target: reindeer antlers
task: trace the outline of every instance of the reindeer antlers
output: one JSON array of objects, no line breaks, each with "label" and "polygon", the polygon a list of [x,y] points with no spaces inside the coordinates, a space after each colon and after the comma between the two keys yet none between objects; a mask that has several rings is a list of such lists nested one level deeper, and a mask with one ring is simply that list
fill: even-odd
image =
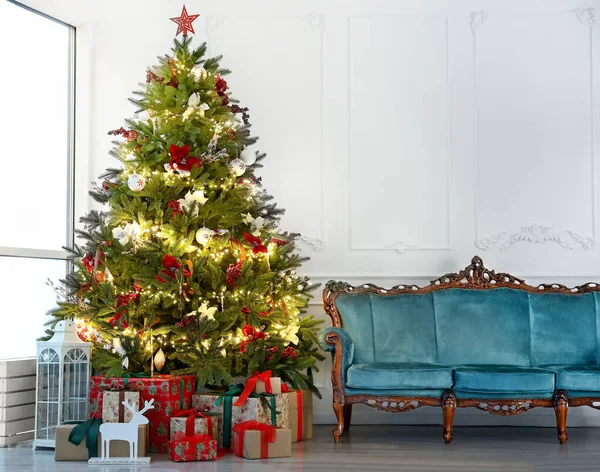
[{"label": "reindeer antlers", "polygon": [[142,414],[148,410],[153,409],[154,409],[153,402],[154,404],[154,400],[153,398],[149,401],[145,401],[145,405],[143,409],[139,411],[134,410],[134,405],[130,404],[128,400],[124,400],[122,403],[126,408],[134,414]]},{"label": "reindeer antlers", "polygon": [[154,404],[154,398],[153,398],[149,401],[145,401],[145,405],[144,408],[138,413],[142,414],[148,410],[153,409],[154,409],[153,402]]}]

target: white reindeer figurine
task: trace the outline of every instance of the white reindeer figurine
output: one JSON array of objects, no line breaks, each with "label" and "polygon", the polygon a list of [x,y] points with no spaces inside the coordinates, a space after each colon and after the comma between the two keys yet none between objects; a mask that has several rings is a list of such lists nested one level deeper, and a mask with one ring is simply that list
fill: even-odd
[{"label": "white reindeer figurine", "polygon": [[[126,400],[121,403],[134,415],[129,423],[104,423],[100,425],[100,432],[102,441],[101,448],[101,455],[97,462],[134,462],[138,461],[138,425],[148,424],[149,420],[144,415],[145,412],[154,408],[153,404],[154,398],[149,401],[145,401],[145,405],[143,409],[139,411],[135,411],[134,407]],[[130,454],[129,461],[125,458],[119,458],[111,459],[109,446],[111,440],[121,440],[129,442]],[[143,462],[147,462],[149,458],[143,458]]]}]

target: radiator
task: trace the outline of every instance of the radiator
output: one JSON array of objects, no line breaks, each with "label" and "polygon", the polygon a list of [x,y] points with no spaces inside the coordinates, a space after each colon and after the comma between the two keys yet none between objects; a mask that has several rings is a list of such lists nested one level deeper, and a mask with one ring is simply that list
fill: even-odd
[{"label": "radiator", "polygon": [[0,448],[19,442],[34,439],[36,387],[36,358],[31,358],[0,360]]}]

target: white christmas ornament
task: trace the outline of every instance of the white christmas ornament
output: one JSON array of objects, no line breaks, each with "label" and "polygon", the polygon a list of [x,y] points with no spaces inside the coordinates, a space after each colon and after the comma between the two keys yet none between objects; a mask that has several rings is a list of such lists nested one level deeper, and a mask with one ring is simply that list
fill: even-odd
[{"label": "white christmas ornament", "polygon": [[200,81],[205,75],[206,77],[206,71],[203,67],[197,66],[196,66],[192,68],[190,72],[192,76],[193,76],[196,83]]},{"label": "white christmas ornament", "polygon": [[195,93],[191,94],[188,100],[188,106],[193,107],[197,107],[200,103],[200,96],[197,94],[199,93]]},{"label": "white christmas ornament", "polygon": [[246,164],[240,159],[237,158],[232,160],[229,164],[230,171],[235,175],[237,176],[241,176],[246,170]]},{"label": "white christmas ornament", "polygon": [[150,117],[147,111],[145,110],[143,110],[136,114],[136,115],[138,119],[143,121],[147,121]]},{"label": "white christmas ornament", "polygon": [[213,234],[213,231],[205,227],[198,229],[196,233],[196,239],[198,243],[204,246],[208,243]]},{"label": "white christmas ornament", "polygon": [[256,161],[256,152],[252,152],[252,151],[246,148],[240,154],[240,158],[245,164],[249,166],[254,164]]},{"label": "white christmas ornament", "polygon": [[128,179],[128,187],[133,191],[142,191],[146,183],[145,178],[140,175],[136,173],[136,174],[131,175]]}]

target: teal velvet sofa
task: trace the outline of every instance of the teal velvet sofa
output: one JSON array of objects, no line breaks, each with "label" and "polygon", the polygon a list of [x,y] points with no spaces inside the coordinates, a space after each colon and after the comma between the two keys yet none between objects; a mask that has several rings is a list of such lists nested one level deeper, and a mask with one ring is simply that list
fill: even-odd
[{"label": "teal velvet sofa", "polygon": [[551,407],[555,410],[559,441],[567,442],[566,421],[568,408],[578,406],[600,407],[600,287],[592,282],[572,289],[559,284],[529,285],[514,276],[486,269],[477,255],[463,271],[442,276],[424,287],[400,285],[387,290],[370,284],[355,287],[343,282],[329,281],[323,292],[324,306],[334,325],[322,332],[322,345],[333,354],[332,380],[334,410],[338,421],[333,433],[336,443],[350,424],[353,404],[360,403],[389,412],[401,412],[424,406],[442,407],[444,441],[452,441],[452,424],[456,407],[475,407],[493,414],[508,415],[520,414],[534,407]]}]

